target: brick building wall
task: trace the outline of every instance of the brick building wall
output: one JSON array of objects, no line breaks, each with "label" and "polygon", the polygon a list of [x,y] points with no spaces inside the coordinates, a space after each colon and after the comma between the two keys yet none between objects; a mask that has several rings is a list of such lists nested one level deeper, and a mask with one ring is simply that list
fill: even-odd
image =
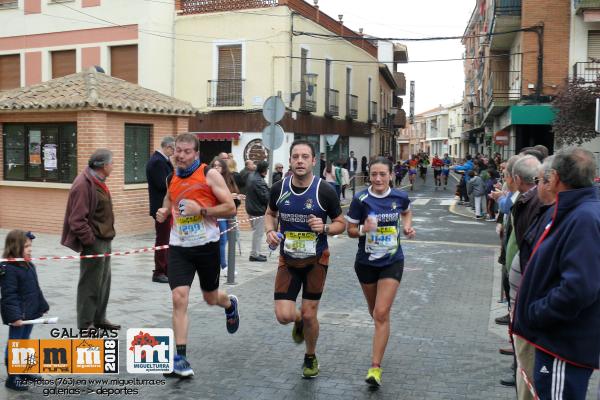
[{"label": "brick building wall", "polygon": [[[571,0],[522,0],[522,27],[534,26],[541,22],[544,22],[544,49],[543,54],[544,58],[543,69],[544,86],[541,91],[545,95],[555,95],[560,87],[565,84],[565,80],[568,76],[569,66],[569,44],[571,4]],[[522,94],[527,95],[534,94],[536,90],[528,89],[528,84],[537,84],[537,73],[538,39],[536,34],[532,32],[523,33],[521,49],[523,53],[522,69],[523,73],[522,88]]]},{"label": "brick building wall", "polygon": [[[160,141],[165,136],[188,131],[188,117],[157,116],[119,113],[108,113],[100,111],[60,112],[48,112],[40,111],[35,113],[23,113],[3,114],[0,119],[4,123],[44,123],[77,122],[77,152],[78,172],[82,171],[87,165],[88,158],[96,148],[107,147],[114,152],[114,169],[107,182],[113,198],[117,234],[153,232],[153,220],[148,214],[148,197],[146,184],[124,185],[124,123],[153,125],[150,152],[160,147]],[[41,232],[54,233],[61,233],[70,185],[32,182],[9,183],[0,186],[0,228],[19,228]],[[4,177],[3,164],[3,152],[0,152],[0,177]],[[0,146],[4,148],[1,137]]]}]

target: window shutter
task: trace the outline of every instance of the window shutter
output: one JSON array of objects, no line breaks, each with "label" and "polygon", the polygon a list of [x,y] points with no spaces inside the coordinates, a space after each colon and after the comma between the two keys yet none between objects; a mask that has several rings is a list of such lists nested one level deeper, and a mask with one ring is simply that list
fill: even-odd
[{"label": "window shutter", "polygon": [[588,58],[591,58],[600,59],[600,31],[588,31]]},{"label": "window shutter", "polygon": [[130,45],[126,46],[121,46],[111,47],[110,51],[111,55],[111,76],[122,79],[132,83],[138,83],[138,50],[137,45]]},{"label": "window shutter", "polygon": [[0,56],[0,90],[6,90],[20,87],[20,54],[10,55]]},{"label": "window shutter", "polygon": [[242,76],[241,49],[241,45],[234,45],[219,47],[218,83],[217,84],[217,106],[238,106],[243,105]]},{"label": "window shutter", "polygon": [[52,63],[52,79],[58,78],[64,76],[75,73],[76,71],[76,50],[68,50],[66,51],[55,51],[51,53]]},{"label": "window shutter", "polygon": [[223,46],[219,47],[219,57],[218,78],[219,80],[232,79],[238,80],[242,79],[242,75],[241,70],[242,66],[241,61],[241,45],[236,45],[232,46]]}]

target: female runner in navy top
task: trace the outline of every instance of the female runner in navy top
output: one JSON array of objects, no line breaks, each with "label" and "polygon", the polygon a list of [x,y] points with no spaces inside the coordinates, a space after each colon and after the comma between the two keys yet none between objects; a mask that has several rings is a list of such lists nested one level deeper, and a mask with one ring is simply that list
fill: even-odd
[{"label": "female runner in navy top", "polygon": [[347,215],[348,224],[348,235],[353,238],[359,238],[358,250],[355,262],[355,270],[368,305],[369,311],[375,322],[375,331],[373,339],[372,362],[365,381],[373,386],[381,386],[381,363],[390,333],[390,311],[402,276],[404,265],[404,257],[400,243],[401,232],[410,239],[416,235],[412,223],[412,213],[410,209],[410,201],[406,192],[389,187],[392,176],[392,163],[385,158],[379,156],[370,165],[369,171],[371,186],[354,197]]}]

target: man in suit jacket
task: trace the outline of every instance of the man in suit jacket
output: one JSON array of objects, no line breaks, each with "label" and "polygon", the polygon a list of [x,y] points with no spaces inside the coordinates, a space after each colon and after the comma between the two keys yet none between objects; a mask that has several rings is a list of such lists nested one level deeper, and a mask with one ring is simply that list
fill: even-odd
[{"label": "man in suit jacket", "polygon": [[[161,149],[155,151],[146,165],[146,173],[148,185],[150,212],[150,216],[155,217],[155,227],[156,235],[155,246],[169,245],[171,221],[170,215],[164,222],[160,223],[156,221],[156,211],[161,208],[167,191],[167,177],[173,173],[174,168],[169,158],[174,154],[175,142],[174,137],[168,136],[161,141]],[[161,250],[155,251],[154,256],[155,267],[153,274],[152,281],[160,283],[168,283],[167,272],[167,254],[168,250]]]}]

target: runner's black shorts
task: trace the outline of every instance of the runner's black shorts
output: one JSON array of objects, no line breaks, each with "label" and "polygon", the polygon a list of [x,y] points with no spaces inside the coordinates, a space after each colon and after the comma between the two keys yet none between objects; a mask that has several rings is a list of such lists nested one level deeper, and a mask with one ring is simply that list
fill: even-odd
[{"label": "runner's black shorts", "polygon": [[441,175],[442,171],[440,170],[438,170],[434,169],[434,177],[437,177]]},{"label": "runner's black shorts", "polygon": [[168,252],[168,265],[167,274],[169,281],[170,288],[173,289],[180,286],[191,286],[193,282],[196,273],[200,280],[200,286],[203,292],[211,292],[219,288],[220,266],[220,256],[219,241],[200,246],[190,247],[170,246]]},{"label": "runner's black shorts", "polygon": [[324,288],[328,267],[329,251],[325,250],[321,256],[313,257],[308,259],[298,260],[280,256],[278,268],[275,280],[274,300],[287,300],[296,301],[298,294],[302,288],[302,298],[308,300],[320,300]]},{"label": "runner's black shorts", "polygon": [[401,282],[404,266],[404,261],[398,261],[387,266],[377,267],[372,266],[355,262],[354,268],[359,281],[362,284],[370,284],[377,283],[380,279],[391,278]]}]

